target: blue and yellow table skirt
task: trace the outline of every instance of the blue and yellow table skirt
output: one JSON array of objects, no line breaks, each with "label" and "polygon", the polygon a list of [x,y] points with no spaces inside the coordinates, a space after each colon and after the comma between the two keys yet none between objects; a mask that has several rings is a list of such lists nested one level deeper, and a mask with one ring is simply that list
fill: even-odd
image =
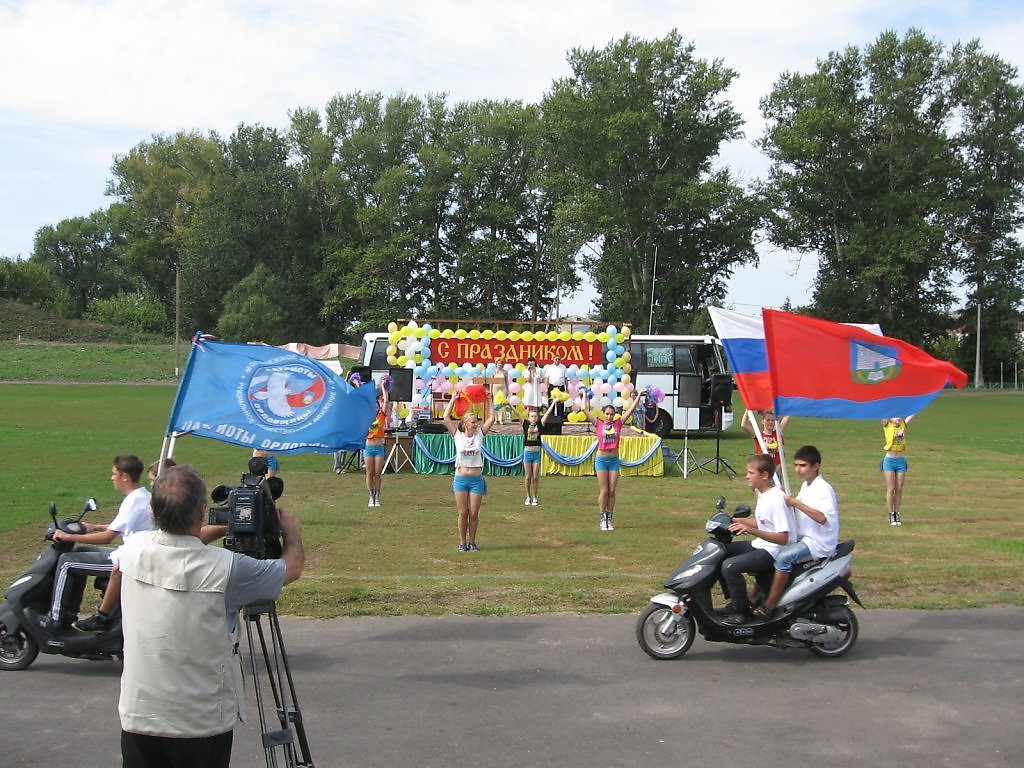
[{"label": "blue and yellow table skirt", "polygon": [[[541,471],[543,475],[584,476],[595,476],[594,463],[597,447],[597,438],[587,435],[550,435],[542,437]],[[661,438],[646,433],[641,436],[623,436],[620,441],[621,475],[626,476],[664,476],[664,464]],[[484,455],[484,474],[494,476],[521,476],[523,472],[522,463],[523,439],[521,435],[492,435],[485,436],[483,451]],[[415,436],[414,466],[417,472],[423,474],[454,474],[454,442],[449,434],[420,433]]]}]

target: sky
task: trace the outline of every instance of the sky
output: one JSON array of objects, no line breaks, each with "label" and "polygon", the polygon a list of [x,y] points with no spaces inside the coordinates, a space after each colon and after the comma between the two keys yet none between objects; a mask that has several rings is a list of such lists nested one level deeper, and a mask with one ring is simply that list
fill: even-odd
[{"label": "sky", "polygon": [[[745,119],[745,138],[723,147],[721,162],[744,184],[766,175],[767,163],[753,143],[764,131],[757,104],[784,72],[812,72],[818,60],[850,45],[864,48],[890,28],[901,35],[914,27],[948,46],[978,38],[984,48],[1024,70],[1024,5],[1014,0],[733,0],[727,3],[702,0],[149,0],[0,0],[0,257],[29,257],[37,229],[108,207],[114,199],[105,195],[113,158],[154,137],[187,129],[229,136],[241,122],[287,129],[289,111],[300,107],[322,109],[332,96],[356,91],[419,95],[447,92],[450,103],[488,98],[538,103],[556,80],[569,74],[566,56],[572,48],[599,49],[627,34],[653,40],[677,29],[701,59],[720,59],[739,74],[726,95]],[[759,266],[740,269],[729,282],[728,305],[740,311],[810,303],[817,260],[763,246]],[[561,301],[561,314],[588,314],[594,294],[591,287]]]}]

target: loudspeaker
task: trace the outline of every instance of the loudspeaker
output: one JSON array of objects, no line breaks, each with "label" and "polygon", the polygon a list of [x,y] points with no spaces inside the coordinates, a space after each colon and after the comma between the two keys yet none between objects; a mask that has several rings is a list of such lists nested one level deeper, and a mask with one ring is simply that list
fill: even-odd
[{"label": "loudspeaker", "polygon": [[447,428],[444,423],[438,422],[430,422],[424,424],[419,427],[419,432],[430,434],[442,434],[447,433]]},{"label": "loudspeaker", "polygon": [[702,377],[694,375],[679,375],[677,378],[677,403],[680,408],[699,408],[702,404],[701,400],[702,390]]},{"label": "loudspeaker", "polygon": [[391,388],[388,399],[392,402],[410,402],[412,399],[413,370],[408,368],[391,368],[389,372],[391,379]]},{"label": "loudspeaker", "polygon": [[719,407],[723,407],[731,405],[733,392],[733,379],[731,375],[727,374],[714,374],[711,378],[711,392],[710,397],[711,405]]}]

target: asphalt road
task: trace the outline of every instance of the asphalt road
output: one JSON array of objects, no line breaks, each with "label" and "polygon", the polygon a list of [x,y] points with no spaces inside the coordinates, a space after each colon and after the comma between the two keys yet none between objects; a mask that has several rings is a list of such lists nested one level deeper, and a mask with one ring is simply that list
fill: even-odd
[{"label": "asphalt road", "polygon": [[[940,612],[860,611],[860,641],[844,659],[819,659],[806,651],[710,644],[699,637],[683,660],[654,661],[634,641],[635,616],[483,618],[468,617],[313,620],[283,619],[283,632],[313,762],[318,767],[411,766],[532,767],[812,765],[926,768],[1021,765],[1024,760],[1024,608]],[[4,721],[0,734],[0,765],[97,768],[120,765],[116,706],[120,665],[41,656],[27,671],[0,674]],[[233,767],[266,765],[254,711],[248,724],[236,728]]]}]

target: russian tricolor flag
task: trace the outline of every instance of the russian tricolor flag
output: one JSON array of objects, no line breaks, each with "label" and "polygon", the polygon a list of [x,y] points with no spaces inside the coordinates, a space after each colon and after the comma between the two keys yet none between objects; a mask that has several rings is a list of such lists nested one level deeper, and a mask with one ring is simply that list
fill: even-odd
[{"label": "russian tricolor flag", "polygon": [[773,394],[762,318],[715,307],[708,307],[717,335],[722,343],[737,386],[748,410],[768,410],[773,408]]}]

